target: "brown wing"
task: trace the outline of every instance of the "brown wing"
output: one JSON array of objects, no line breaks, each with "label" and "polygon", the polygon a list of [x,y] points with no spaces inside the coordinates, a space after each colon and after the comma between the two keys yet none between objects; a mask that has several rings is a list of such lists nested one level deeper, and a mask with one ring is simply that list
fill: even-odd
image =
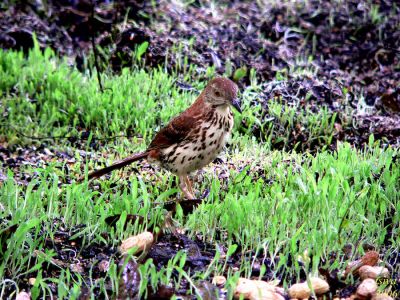
[{"label": "brown wing", "polygon": [[156,135],[151,143],[148,148],[148,151],[155,149],[167,148],[172,145],[180,142],[187,138],[189,134],[195,127],[199,119],[184,113],[170,121],[168,125],[160,130]]}]

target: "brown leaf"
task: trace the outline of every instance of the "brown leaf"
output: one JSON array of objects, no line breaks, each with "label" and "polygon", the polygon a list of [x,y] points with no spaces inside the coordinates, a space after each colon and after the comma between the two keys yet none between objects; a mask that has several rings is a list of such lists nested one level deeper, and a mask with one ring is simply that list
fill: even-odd
[{"label": "brown leaf", "polygon": [[345,275],[345,277],[351,273],[354,274],[358,274],[358,272],[361,267],[366,265],[371,266],[375,266],[377,263],[379,259],[379,253],[375,251],[369,251],[359,260],[357,260],[349,263],[345,270],[344,277]]}]

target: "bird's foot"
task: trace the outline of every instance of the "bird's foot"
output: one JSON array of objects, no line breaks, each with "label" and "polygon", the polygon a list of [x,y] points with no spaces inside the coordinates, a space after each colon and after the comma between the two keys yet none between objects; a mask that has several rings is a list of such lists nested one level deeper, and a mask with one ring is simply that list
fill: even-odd
[{"label": "bird's foot", "polygon": [[189,176],[186,176],[185,179],[185,183],[188,190],[191,195],[194,195],[192,184],[191,179],[190,181]]},{"label": "bird's foot", "polygon": [[190,190],[191,190],[191,186],[187,183],[191,183],[190,182],[187,176],[179,176],[180,185],[179,183],[179,185],[186,198],[186,199],[191,200],[195,199],[194,195],[193,194]]}]

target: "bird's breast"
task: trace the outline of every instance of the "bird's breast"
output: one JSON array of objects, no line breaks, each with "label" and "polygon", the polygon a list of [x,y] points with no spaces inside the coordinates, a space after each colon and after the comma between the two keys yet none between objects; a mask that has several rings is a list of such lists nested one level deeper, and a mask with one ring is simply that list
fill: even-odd
[{"label": "bird's breast", "polygon": [[172,172],[181,175],[187,174],[203,167],[213,161],[221,151],[225,145],[229,137],[234,124],[232,111],[228,107],[225,109],[213,109],[201,116],[202,120],[195,126],[184,140],[163,150],[162,156],[160,160],[162,166]]}]

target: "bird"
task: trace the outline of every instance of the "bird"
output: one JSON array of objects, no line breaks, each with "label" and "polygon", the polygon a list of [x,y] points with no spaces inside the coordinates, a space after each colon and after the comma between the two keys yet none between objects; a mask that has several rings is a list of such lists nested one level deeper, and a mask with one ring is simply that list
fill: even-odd
[{"label": "bird", "polygon": [[[178,176],[180,189],[188,200],[196,200],[191,181],[188,176],[193,172],[202,168],[212,162],[223,149],[232,131],[234,123],[233,112],[230,107],[234,107],[241,114],[241,104],[238,98],[238,85],[226,77],[216,77],[209,82],[191,106],[173,119],[157,133],[145,151],[140,153],[134,154],[105,168],[93,171],[87,175],[88,180],[100,177],[114,170],[122,168],[136,161],[146,159],[150,164],[154,163],[158,164],[163,168]],[[85,177],[83,175],[78,181],[83,181]]]}]

